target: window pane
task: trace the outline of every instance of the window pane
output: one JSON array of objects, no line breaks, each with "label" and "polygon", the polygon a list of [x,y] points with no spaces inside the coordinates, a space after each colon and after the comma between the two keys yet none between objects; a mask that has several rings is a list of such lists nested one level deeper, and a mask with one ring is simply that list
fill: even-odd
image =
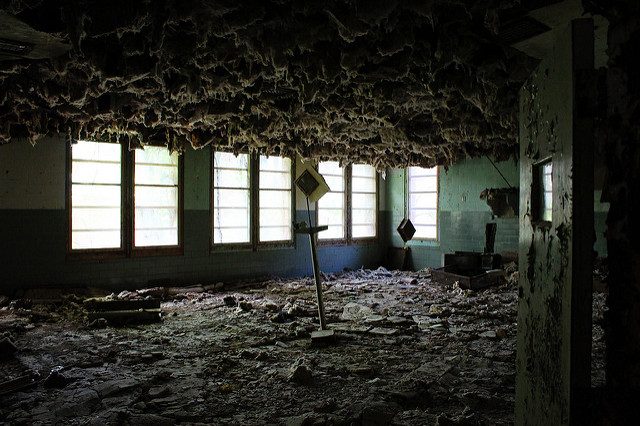
[{"label": "window pane", "polygon": [[240,188],[249,188],[249,174],[248,170],[217,170],[214,175],[214,187]]},{"label": "window pane", "polygon": [[279,209],[291,209],[291,195],[290,191],[262,190],[260,192],[260,206],[261,210],[266,209],[278,208]]},{"label": "window pane", "polygon": [[360,164],[352,164],[352,177],[367,177],[372,178],[376,176],[376,172],[374,167],[370,165]]},{"label": "window pane", "polygon": [[135,202],[137,207],[173,207],[177,206],[178,200],[178,187],[160,187],[140,186],[136,186],[135,191]]},{"label": "window pane", "polygon": [[329,225],[328,229],[319,233],[318,238],[322,237],[322,239],[342,239],[345,237],[344,232],[344,228],[342,225],[338,226],[333,226]]},{"label": "window pane", "polygon": [[177,186],[178,182],[178,166],[154,165],[138,165],[136,161],[135,174],[135,184],[138,185],[144,184],[145,185],[156,185]]},{"label": "window pane", "polygon": [[225,208],[241,208],[245,210],[249,210],[249,191],[242,189],[214,189],[213,194],[213,203],[214,207]]},{"label": "window pane", "polygon": [[235,228],[244,227],[248,228],[249,224],[249,209],[234,208],[230,209],[220,208],[214,208],[213,211],[214,220],[218,227],[231,227]]},{"label": "window pane", "polygon": [[259,241],[263,242],[270,241],[288,241],[292,239],[292,231],[291,227],[292,213],[291,166],[291,159],[284,157],[273,157],[259,156]]},{"label": "window pane", "polygon": [[437,192],[437,176],[430,176],[422,177],[418,176],[420,177],[415,177],[411,179],[412,192]]},{"label": "window pane", "polygon": [[287,157],[282,157],[272,156],[268,157],[261,154],[259,161],[260,161],[259,167],[260,171],[278,171],[288,173],[290,173],[291,169],[291,160]]},{"label": "window pane", "polygon": [[77,249],[121,248],[121,148],[119,144],[86,141],[80,141],[72,145],[71,152],[72,159],[71,170],[71,249]]},{"label": "window pane", "polygon": [[359,238],[376,237],[376,230],[374,225],[356,225],[354,224],[352,228],[352,234],[353,238]]},{"label": "window pane", "polygon": [[319,209],[326,208],[344,208],[344,192],[327,192],[319,201],[318,199]]},{"label": "window pane", "polygon": [[343,175],[337,176],[327,176],[323,175],[325,181],[329,187],[330,191],[335,192],[341,192],[341,194],[344,190],[344,177]]},{"label": "window pane", "polygon": [[428,168],[416,167],[409,167],[409,176],[411,177],[432,176],[437,176],[437,167]]},{"label": "window pane", "polygon": [[325,177],[329,175],[339,176],[343,176],[344,172],[344,168],[340,166],[337,161],[327,161],[323,162],[320,162],[318,166],[318,172]]},{"label": "window pane", "polygon": [[120,231],[112,231],[103,230],[99,231],[72,231],[72,249],[86,249],[109,248],[117,248],[121,246]]},{"label": "window pane", "polygon": [[291,226],[281,227],[271,227],[267,228],[263,227],[260,228],[260,240],[264,242],[273,241],[287,241],[291,239]]},{"label": "window pane", "polygon": [[290,172],[283,172],[261,171],[259,176],[261,189],[291,189],[291,176]]},{"label": "window pane", "polygon": [[352,208],[364,208],[375,209],[375,204],[376,198],[375,194],[352,194]]},{"label": "window pane", "polygon": [[178,153],[171,153],[166,147],[145,147],[144,150],[136,150],[135,154],[134,175],[135,173],[134,200],[134,239],[136,247],[163,246],[174,246],[179,244],[178,237],[179,222],[178,175]]},{"label": "window pane", "polygon": [[120,207],[121,203],[121,191],[119,186],[103,185],[72,184],[72,207]]},{"label": "window pane", "polygon": [[116,162],[96,162],[87,160],[75,161],[72,162],[72,182],[77,183],[115,184],[120,184],[121,180],[121,165],[120,161]]},{"label": "window pane", "polygon": [[147,164],[164,165],[169,165],[178,166],[178,153],[170,153],[166,147],[154,147],[148,146],[143,149],[135,151],[136,161],[137,165]]},{"label": "window pane", "polygon": [[268,226],[289,226],[291,219],[290,208],[285,208],[281,209],[261,209],[260,214],[260,223],[264,224],[268,224]]},{"label": "window pane", "polygon": [[136,230],[135,235],[136,246],[173,246],[178,245],[178,235],[173,229],[165,230],[159,230],[156,229],[152,230]]},{"label": "window pane", "polygon": [[351,219],[351,229],[353,238],[376,237],[376,225],[377,213],[376,196],[377,184],[376,186],[377,174],[375,169],[372,165],[354,164],[352,167],[352,175],[351,188],[352,192]]},{"label": "window pane", "polygon": [[227,227],[229,228],[214,227],[214,243],[217,244],[242,243],[248,243],[250,240],[249,231],[249,227]]},{"label": "window pane", "polygon": [[354,192],[358,192],[375,193],[376,183],[375,178],[370,178],[352,177],[352,189]]},{"label": "window pane", "polygon": [[437,237],[437,229],[436,225],[431,225],[433,226],[415,226],[417,232],[413,235],[420,235],[419,239],[420,238],[431,239],[436,239]]},{"label": "window pane", "polygon": [[430,192],[428,193],[410,193],[409,200],[409,204],[413,209],[428,208],[437,208],[437,192]]},{"label": "window pane", "polygon": [[141,207],[136,207],[135,212],[136,230],[172,230],[170,229],[177,230],[178,222],[178,213],[176,208]]},{"label": "window pane", "polygon": [[72,156],[73,160],[106,161],[110,161],[119,163],[121,158],[121,145],[114,143],[97,142],[87,141],[78,141],[78,143],[72,145]]},{"label": "window pane", "polygon": [[323,225],[338,226],[343,226],[344,220],[344,214],[343,209],[339,208],[334,209],[323,209],[318,211],[318,223]]},{"label": "window pane", "polygon": [[231,153],[219,152],[214,152],[214,167],[218,169],[222,168],[229,169],[248,170],[249,164],[249,159],[248,154],[240,154],[237,156]]},{"label": "window pane", "polygon": [[[213,161],[214,165],[213,178],[213,244],[250,243],[250,183],[249,160],[248,154],[241,154],[236,157],[233,153],[215,152]],[[237,189],[224,189],[226,188],[239,188]]]},{"label": "window pane", "polygon": [[437,209],[412,209],[411,212],[410,219],[414,226],[421,225],[433,225],[437,223]]},{"label": "window pane", "polygon": [[323,176],[330,189],[317,203],[317,225],[328,225],[330,229],[318,233],[318,239],[342,239],[346,237],[345,233],[344,186],[345,175],[344,168],[339,166],[339,162],[332,161],[328,162],[320,162],[318,166],[318,170]]},{"label": "window pane", "polygon": [[417,230],[413,238],[430,239],[437,239],[438,186],[437,167],[430,168],[408,167],[408,196],[409,218]]},{"label": "window pane", "polygon": [[542,170],[542,188],[543,192],[542,203],[542,220],[552,222],[553,199],[553,182],[552,177],[553,163],[550,161],[543,165]]},{"label": "window pane", "polygon": [[375,210],[371,209],[358,209],[354,208],[352,211],[352,223],[355,225],[364,224],[362,225],[369,224],[375,224]]}]

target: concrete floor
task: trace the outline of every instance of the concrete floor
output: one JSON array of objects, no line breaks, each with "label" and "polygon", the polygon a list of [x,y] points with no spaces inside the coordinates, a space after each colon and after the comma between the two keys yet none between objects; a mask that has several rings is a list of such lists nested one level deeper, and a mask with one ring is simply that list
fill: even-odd
[{"label": "concrete floor", "polygon": [[[269,281],[242,288],[226,285],[216,291],[173,295],[162,303],[163,319],[160,323],[129,327],[88,327],[83,309],[72,297],[57,308],[42,306],[0,309],[0,332],[13,338],[19,350],[13,359],[1,362],[0,382],[30,372],[39,372],[44,379],[52,368],[59,367],[58,380],[39,383],[27,389],[0,396],[0,418],[12,424],[174,424],[178,422],[218,424],[442,424],[513,424],[517,287],[517,273],[512,268],[504,285],[476,292],[433,283],[427,270],[415,273],[362,270],[327,276],[325,292],[328,320],[337,333],[337,341],[325,346],[312,345],[308,334],[317,328],[314,289],[311,279]],[[594,380],[600,380],[603,350],[600,331],[594,326]],[[602,318],[603,296],[596,296],[594,318]],[[136,292],[121,294],[124,298],[139,297]]]}]

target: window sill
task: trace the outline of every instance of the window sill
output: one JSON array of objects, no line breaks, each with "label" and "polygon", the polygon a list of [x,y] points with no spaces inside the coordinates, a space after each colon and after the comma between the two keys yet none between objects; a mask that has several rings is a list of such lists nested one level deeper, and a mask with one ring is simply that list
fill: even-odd
[{"label": "window sill", "polygon": [[283,241],[265,242],[261,242],[256,244],[256,250],[263,250],[286,249],[296,249],[295,241],[291,240],[292,241]]},{"label": "window sill", "polygon": [[411,248],[411,246],[422,247],[430,247],[437,248],[441,246],[440,241],[441,240],[435,239],[412,239],[407,243]]},{"label": "window sill", "polygon": [[243,243],[230,243],[228,244],[215,244],[212,246],[210,246],[210,253],[225,252],[234,252],[253,251],[253,247],[251,244]]},{"label": "window sill", "polygon": [[372,245],[378,243],[378,238],[376,237],[369,237],[365,238],[362,238],[352,239],[351,243],[353,244],[351,245]]},{"label": "window sill", "polygon": [[157,247],[153,247],[137,248],[133,249],[131,257],[142,257],[165,256],[184,256],[184,246],[175,246],[161,247]]},{"label": "window sill", "polygon": [[344,239],[338,240],[318,240],[317,245],[319,247],[327,247],[348,246],[371,245],[377,244],[379,241],[377,237],[372,237],[368,238],[361,238],[348,240]]},{"label": "window sill", "polygon": [[92,249],[88,250],[74,250],[67,252],[66,257],[66,261],[76,262],[91,261],[95,261],[114,260],[123,259],[127,257],[125,251],[121,249],[117,249],[111,250],[108,249],[104,250],[97,250]]},{"label": "window sill", "polygon": [[342,246],[347,246],[349,242],[345,239],[330,239],[322,240],[318,239],[316,243],[317,247],[321,247]]}]

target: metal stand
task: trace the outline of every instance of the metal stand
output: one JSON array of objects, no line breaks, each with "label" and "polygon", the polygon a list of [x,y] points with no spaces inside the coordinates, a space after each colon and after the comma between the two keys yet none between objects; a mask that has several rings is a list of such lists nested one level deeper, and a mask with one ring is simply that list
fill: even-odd
[{"label": "metal stand", "polygon": [[[295,232],[299,234],[305,234],[309,235],[309,239],[310,245],[316,291],[320,326],[320,330],[312,333],[311,337],[313,341],[322,340],[333,337],[335,331],[327,329],[322,290],[321,279],[316,247],[316,241],[315,236],[320,232],[328,229],[328,226],[324,226],[308,227],[295,229]],[[308,197],[307,199],[307,205],[309,220],[311,219],[310,214]]]},{"label": "metal stand", "polygon": [[326,330],[326,322],[323,299],[319,266],[317,255],[315,239],[315,235],[320,232],[328,229],[328,226],[320,226],[318,227],[311,227],[304,229],[300,229],[296,230],[296,233],[303,234],[308,234],[309,236],[314,277],[316,288],[318,306],[318,310],[320,322],[320,330]]}]

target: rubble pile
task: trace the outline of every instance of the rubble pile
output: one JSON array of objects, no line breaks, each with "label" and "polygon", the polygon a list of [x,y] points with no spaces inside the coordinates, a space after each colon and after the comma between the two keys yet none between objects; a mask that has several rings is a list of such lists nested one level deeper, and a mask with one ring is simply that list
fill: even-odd
[{"label": "rubble pile", "polygon": [[325,299],[328,324],[336,331],[336,341],[326,345],[313,345],[309,333],[318,328],[313,279],[273,279],[252,287],[236,286],[194,287],[174,296],[168,295],[162,305],[163,319],[160,323],[127,327],[90,328],[81,320],[35,323],[7,306],[0,311],[0,333],[9,333],[17,348],[13,369],[4,369],[0,380],[14,379],[20,375],[38,373],[39,381],[31,387],[0,396],[0,418],[14,423],[171,424],[178,422],[203,422],[219,424],[408,424],[509,424],[513,422],[517,288],[513,281],[477,292],[431,282],[430,271],[398,272],[382,268],[324,275]]},{"label": "rubble pile", "polygon": [[0,61],[0,84],[4,89],[0,106],[0,144],[22,136],[33,143],[55,131],[76,139],[125,140],[133,147],[148,143],[162,143],[177,151],[188,145],[198,148],[209,145],[235,151],[249,149],[273,155],[298,154],[305,158],[368,162],[381,169],[388,166],[450,164],[460,158],[490,154],[503,158],[515,155],[517,140],[517,92],[535,62],[502,42],[499,35],[503,20],[523,13],[519,0],[445,1],[332,0],[325,2],[291,1],[220,1],[190,0],[83,2],[28,0],[13,0],[0,5],[0,13],[17,18],[41,34],[52,36],[69,47],[69,52],[51,59]]}]

